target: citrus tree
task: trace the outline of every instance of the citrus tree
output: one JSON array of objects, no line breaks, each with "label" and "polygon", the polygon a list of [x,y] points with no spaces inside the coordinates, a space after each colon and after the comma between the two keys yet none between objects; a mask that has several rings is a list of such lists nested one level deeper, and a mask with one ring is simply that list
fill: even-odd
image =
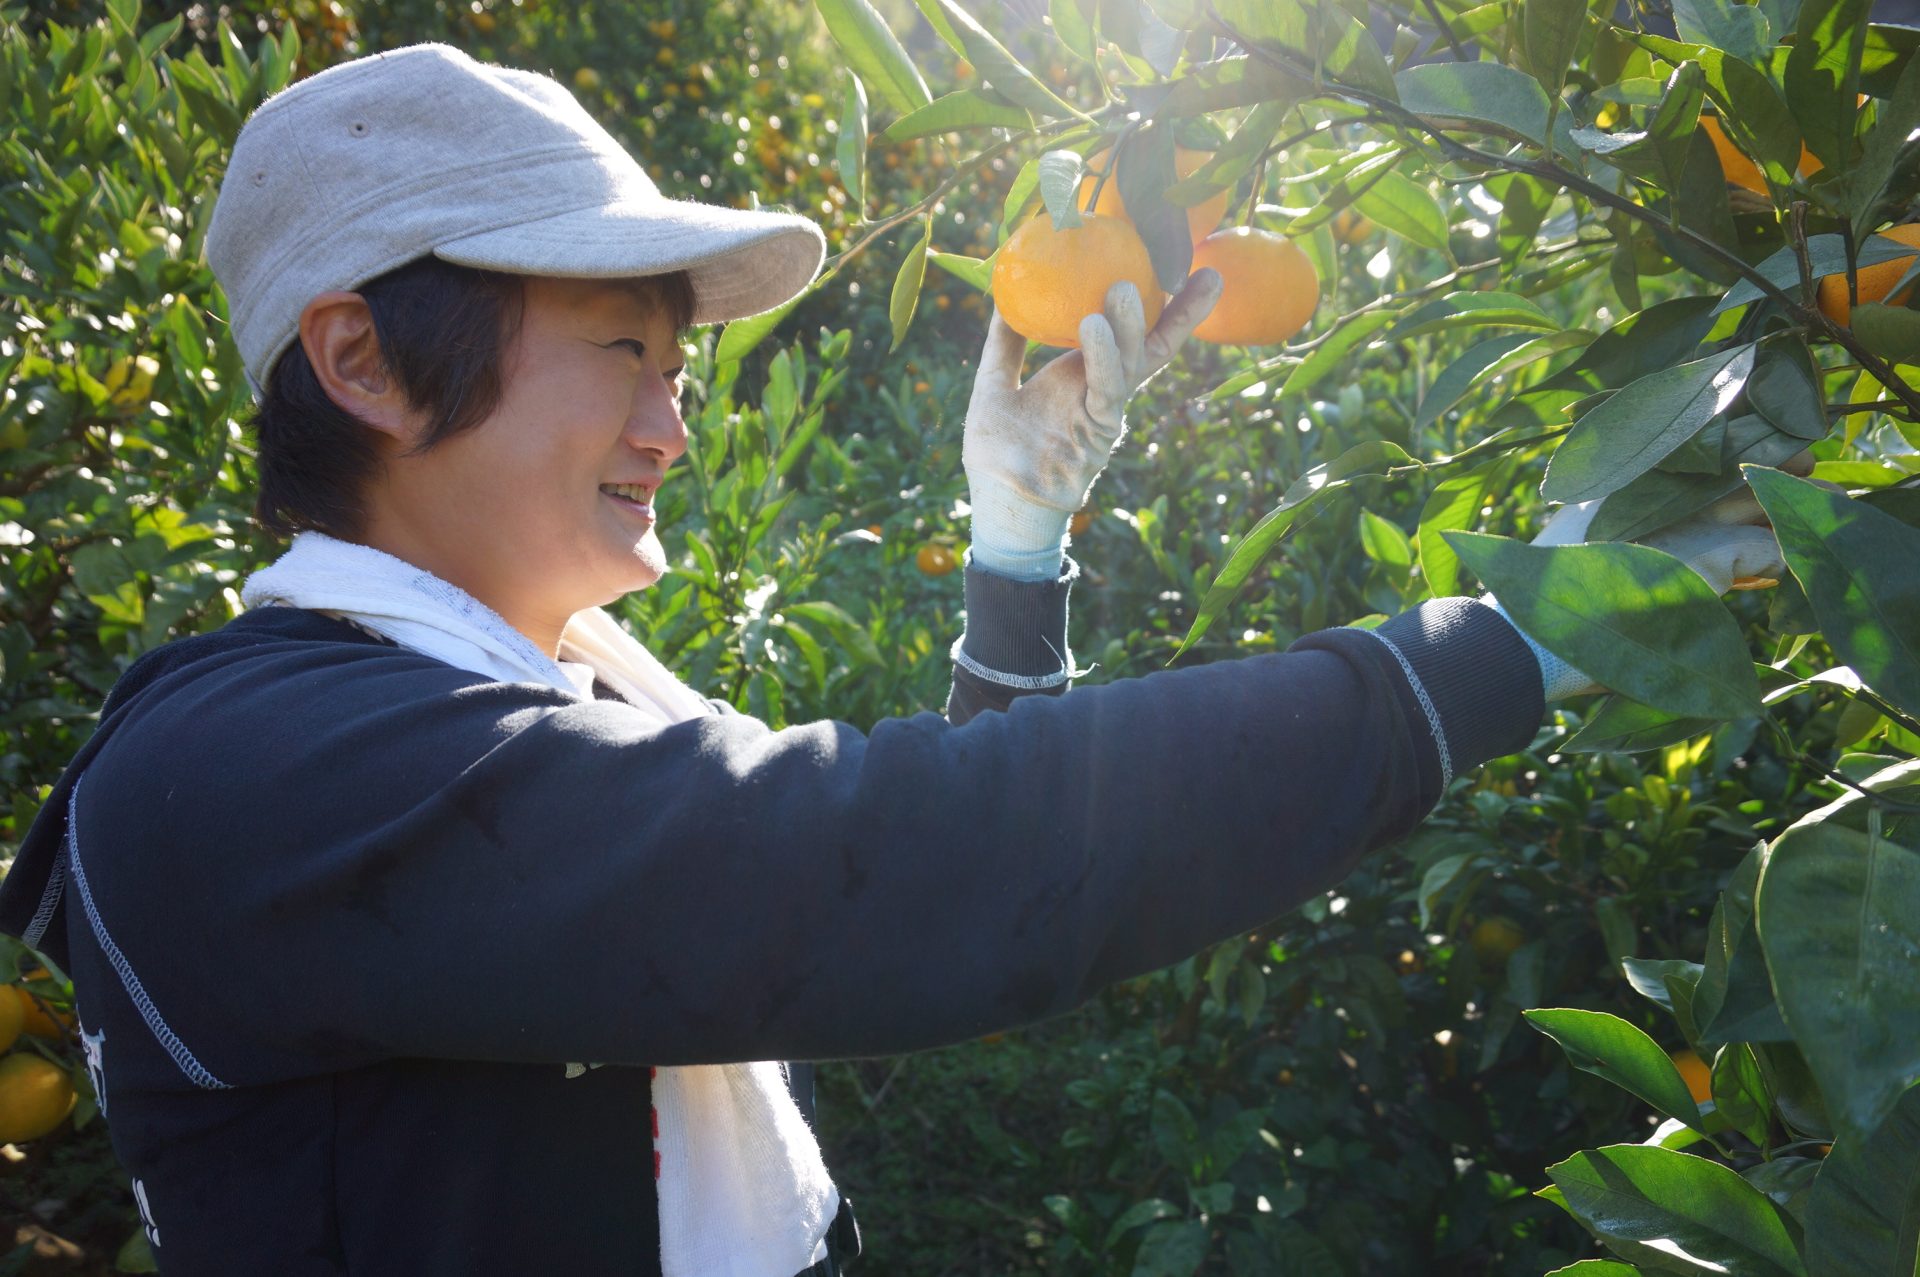
[{"label": "citrus tree", "polygon": [[[1052,0],[1044,22],[994,27],[954,0],[917,0],[963,86],[941,95],[867,0],[816,0],[846,60],[838,168],[859,211],[874,151],[937,136],[958,151],[954,175],[872,213],[820,285],[897,228],[908,227],[888,309],[896,343],[909,331],[930,264],[992,294],[1014,327],[1043,344],[1072,344],[1064,318],[1117,279],[1153,276],[1146,309],[1204,262],[1225,276],[1218,343],[1251,347],[1219,361],[1206,401],[1268,436],[1320,388],[1428,356],[1395,422],[1304,471],[1190,581],[1198,597],[1174,655],[1238,646],[1215,635],[1251,583],[1279,583],[1285,547],[1317,520],[1364,505],[1355,533],[1376,568],[1373,611],[1484,584],[1524,629],[1611,689],[1555,752],[1739,749],[1756,737],[1818,778],[1831,802],[1797,819],[1784,810],[1720,894],[1701,961],[1640,959],[1622,936],[1616,967],[1710,1064],[1702,1086],[1629,1017],[1586,1009],[1530,1009],[1530,1023],[1665,1122],[1643,1138],[1588,1149],[1538,1171],[1542,1189],[1618,1258],[1580,1260],[1568,1272],[1910,1273],[1920,1224],[1913,1082],[1920,1077],[1920,828],[1920,425],[1920,316],[1911,307],[1920,229],[1906,223],[1920,188],[1920,31],[1871,23],[1865,0],[1686,0],[1665,18],[1572,0],[1357,5],[1216,0]],[[1635,543],[1751,488],[1777,531],[1791,576],[1744,581],[1731,609],[1675,557]],[[1133,1272],[1189,1272],[1214,1252],[1205,1205],[1182,1219],[1146,1214]],[[993,252],[942,246],[950,201],[1000,171]],[[1496,532],[1552,503],[1595,503],[1586,544],[1546,547]],[[1442,901],[1485,849],[1432,859],[1420,903]],[[1214,978],[1264,997],[1258,937]],[[1341,256],[1361,244],[1377,289],[1362,300],[1335,283]],[[738,355],[772,324],[735,324],[720,347]],[[1497,927],[1474,931],[1483,950],[1521,949]],[[1054,60],[1078,65],[1065,84],[1035,71]],[[1310,335],[1285,346],[1313,302],[1322,293]],[[1418,504],[1410,528],[1378,513]]]}]

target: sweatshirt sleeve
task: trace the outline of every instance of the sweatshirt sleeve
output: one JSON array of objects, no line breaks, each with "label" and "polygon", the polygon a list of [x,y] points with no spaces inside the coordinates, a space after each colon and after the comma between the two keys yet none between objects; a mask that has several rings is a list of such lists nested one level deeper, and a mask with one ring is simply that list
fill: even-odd
[{"label": "sweatshirt sleeve", "polygon": [[833,721],[775,731],[744,715],[714,715],[664,729],[620,701],[578,702],[540,685],[492,682],[406,651],[348,644],[287,644],[223,664],[177,686],[128,721],[80,779],[70,843],[87,910],[180,1038],[218,1076],[243,1085],[401,1056],[532,1062],[582,1060],[661,1065],[880,1056],[934,1047],[1071,1010],[1103,987],[1252,928],[1337,883],[1365,853],[1410,831],[1458,771],[1531,742],[1543,712],[1536,663],[1512,627],[1477,601],[1432,601],[1373,630],[1323,630],[1280,653],[1161,673],[1057,696],[1030,696],[959,726],[931,713],[880,722],[869,735]]}]

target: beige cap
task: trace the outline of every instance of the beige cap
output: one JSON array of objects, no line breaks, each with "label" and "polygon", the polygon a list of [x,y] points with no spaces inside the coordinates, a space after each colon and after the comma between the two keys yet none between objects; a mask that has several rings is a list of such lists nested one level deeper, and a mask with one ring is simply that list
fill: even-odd
[{"label": "beige cap", "polygon": [[636,277],[688,270],[694,283],[696,324],[734,319],[770,310],[804,290],[821,267],[826,241],[812,221],[792,213],[745,210],[665,198],[631,155],[549,76],[481,64],[449,45],[420,44],[347,62],[301,81],[263,103],[241,129],[205,239],[207,259],[227,294],[232,328],[257,400],[279,355],[296,339],[299,314],[312,298],[330,289],[352,289],[423,255],[507,273],[571,277]]}]

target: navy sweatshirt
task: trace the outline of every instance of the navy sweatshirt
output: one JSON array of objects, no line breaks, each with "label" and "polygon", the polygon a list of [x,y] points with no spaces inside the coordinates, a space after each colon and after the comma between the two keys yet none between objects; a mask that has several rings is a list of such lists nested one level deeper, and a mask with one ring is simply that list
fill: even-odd
[{"label": "navy sweatshirt", "polygon": [[[947,714],[883,720],[869,734],[832,721],[776,730],[731,711],[664,729],[605,690],[589,703],[538,684],[491,682],[314,612],[271,606],[143,654],[110,692],[95,733],[54,788],[0,889],[0,930],[28,939],[69,971],[94,1080],[163,1273],[446,1277],[535,1272],[626,1277],[659,1272],[649,1066],[879,1056],[942,1046],[1069,1011],[1112,982],[1156,969],[1265,922],[1340,881],[1364,854],[1411,831],[1456,772],[1529,743],[1544,713],[1537,662],[1514,628],[1469,599],[1433,600],[1370,631],[1323,630],[1275,653],[1045,696],[1064,651],[1071,563],[1056,583],[1023,584],[967,568],[968,622]],[[791,1083],[811,1121],[810,1069],[796,1065]],[[844,1212],[831,1246],[843,1258],[857,1247]],[[570,1078],[567,1061],[607,1062]]]}]

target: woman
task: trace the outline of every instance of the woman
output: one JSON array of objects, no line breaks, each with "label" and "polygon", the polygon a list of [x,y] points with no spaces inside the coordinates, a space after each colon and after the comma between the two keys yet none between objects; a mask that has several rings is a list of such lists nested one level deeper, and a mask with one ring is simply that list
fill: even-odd
[{"label": "woman", "polygon": [[[119,681],[0,889],[0,923],[70,970],[93,1078],[163,1273],[711,1273],[777,1277],[834,1270],[858,1241],[811,1133],[809,1071],[780,1063],[927,1049],[1067,1011],[1110,982],[1163,966],[1330,888],[1368,851],[1411,830],[1457,772],[1531,741],[1548,694],[1579,683],[1479,600],[1437,599],[1376,628],[1311,634],[1288,651],[1062,694],[1068,680],[1066,528],[1123,431],[1122,407],[1213,305],[1218,277],[1197,274],[1149,333],[1129,285],[1081,325],[1082,347],[1019,383],[1024,343],[994,319],[963,440],[974,521],[949,711],[885,721],[867,735],[832,721],[775,731],[683,686],[599,608],[664,571],[651,500],[687,442],[676,404],[680,328],[768,310],[806,287],[822,260],[820,232],[799,217],[671,202],[555,82],[422,45],[324,71],[263,105],[240,135],[208,239],[260,410],[260,520],[294,545],[245,586],[243,616],[145,654]],[[1759,570],[1773,543],[1751,530],[1708,534],[1688,551],[1703,570]]]}]

